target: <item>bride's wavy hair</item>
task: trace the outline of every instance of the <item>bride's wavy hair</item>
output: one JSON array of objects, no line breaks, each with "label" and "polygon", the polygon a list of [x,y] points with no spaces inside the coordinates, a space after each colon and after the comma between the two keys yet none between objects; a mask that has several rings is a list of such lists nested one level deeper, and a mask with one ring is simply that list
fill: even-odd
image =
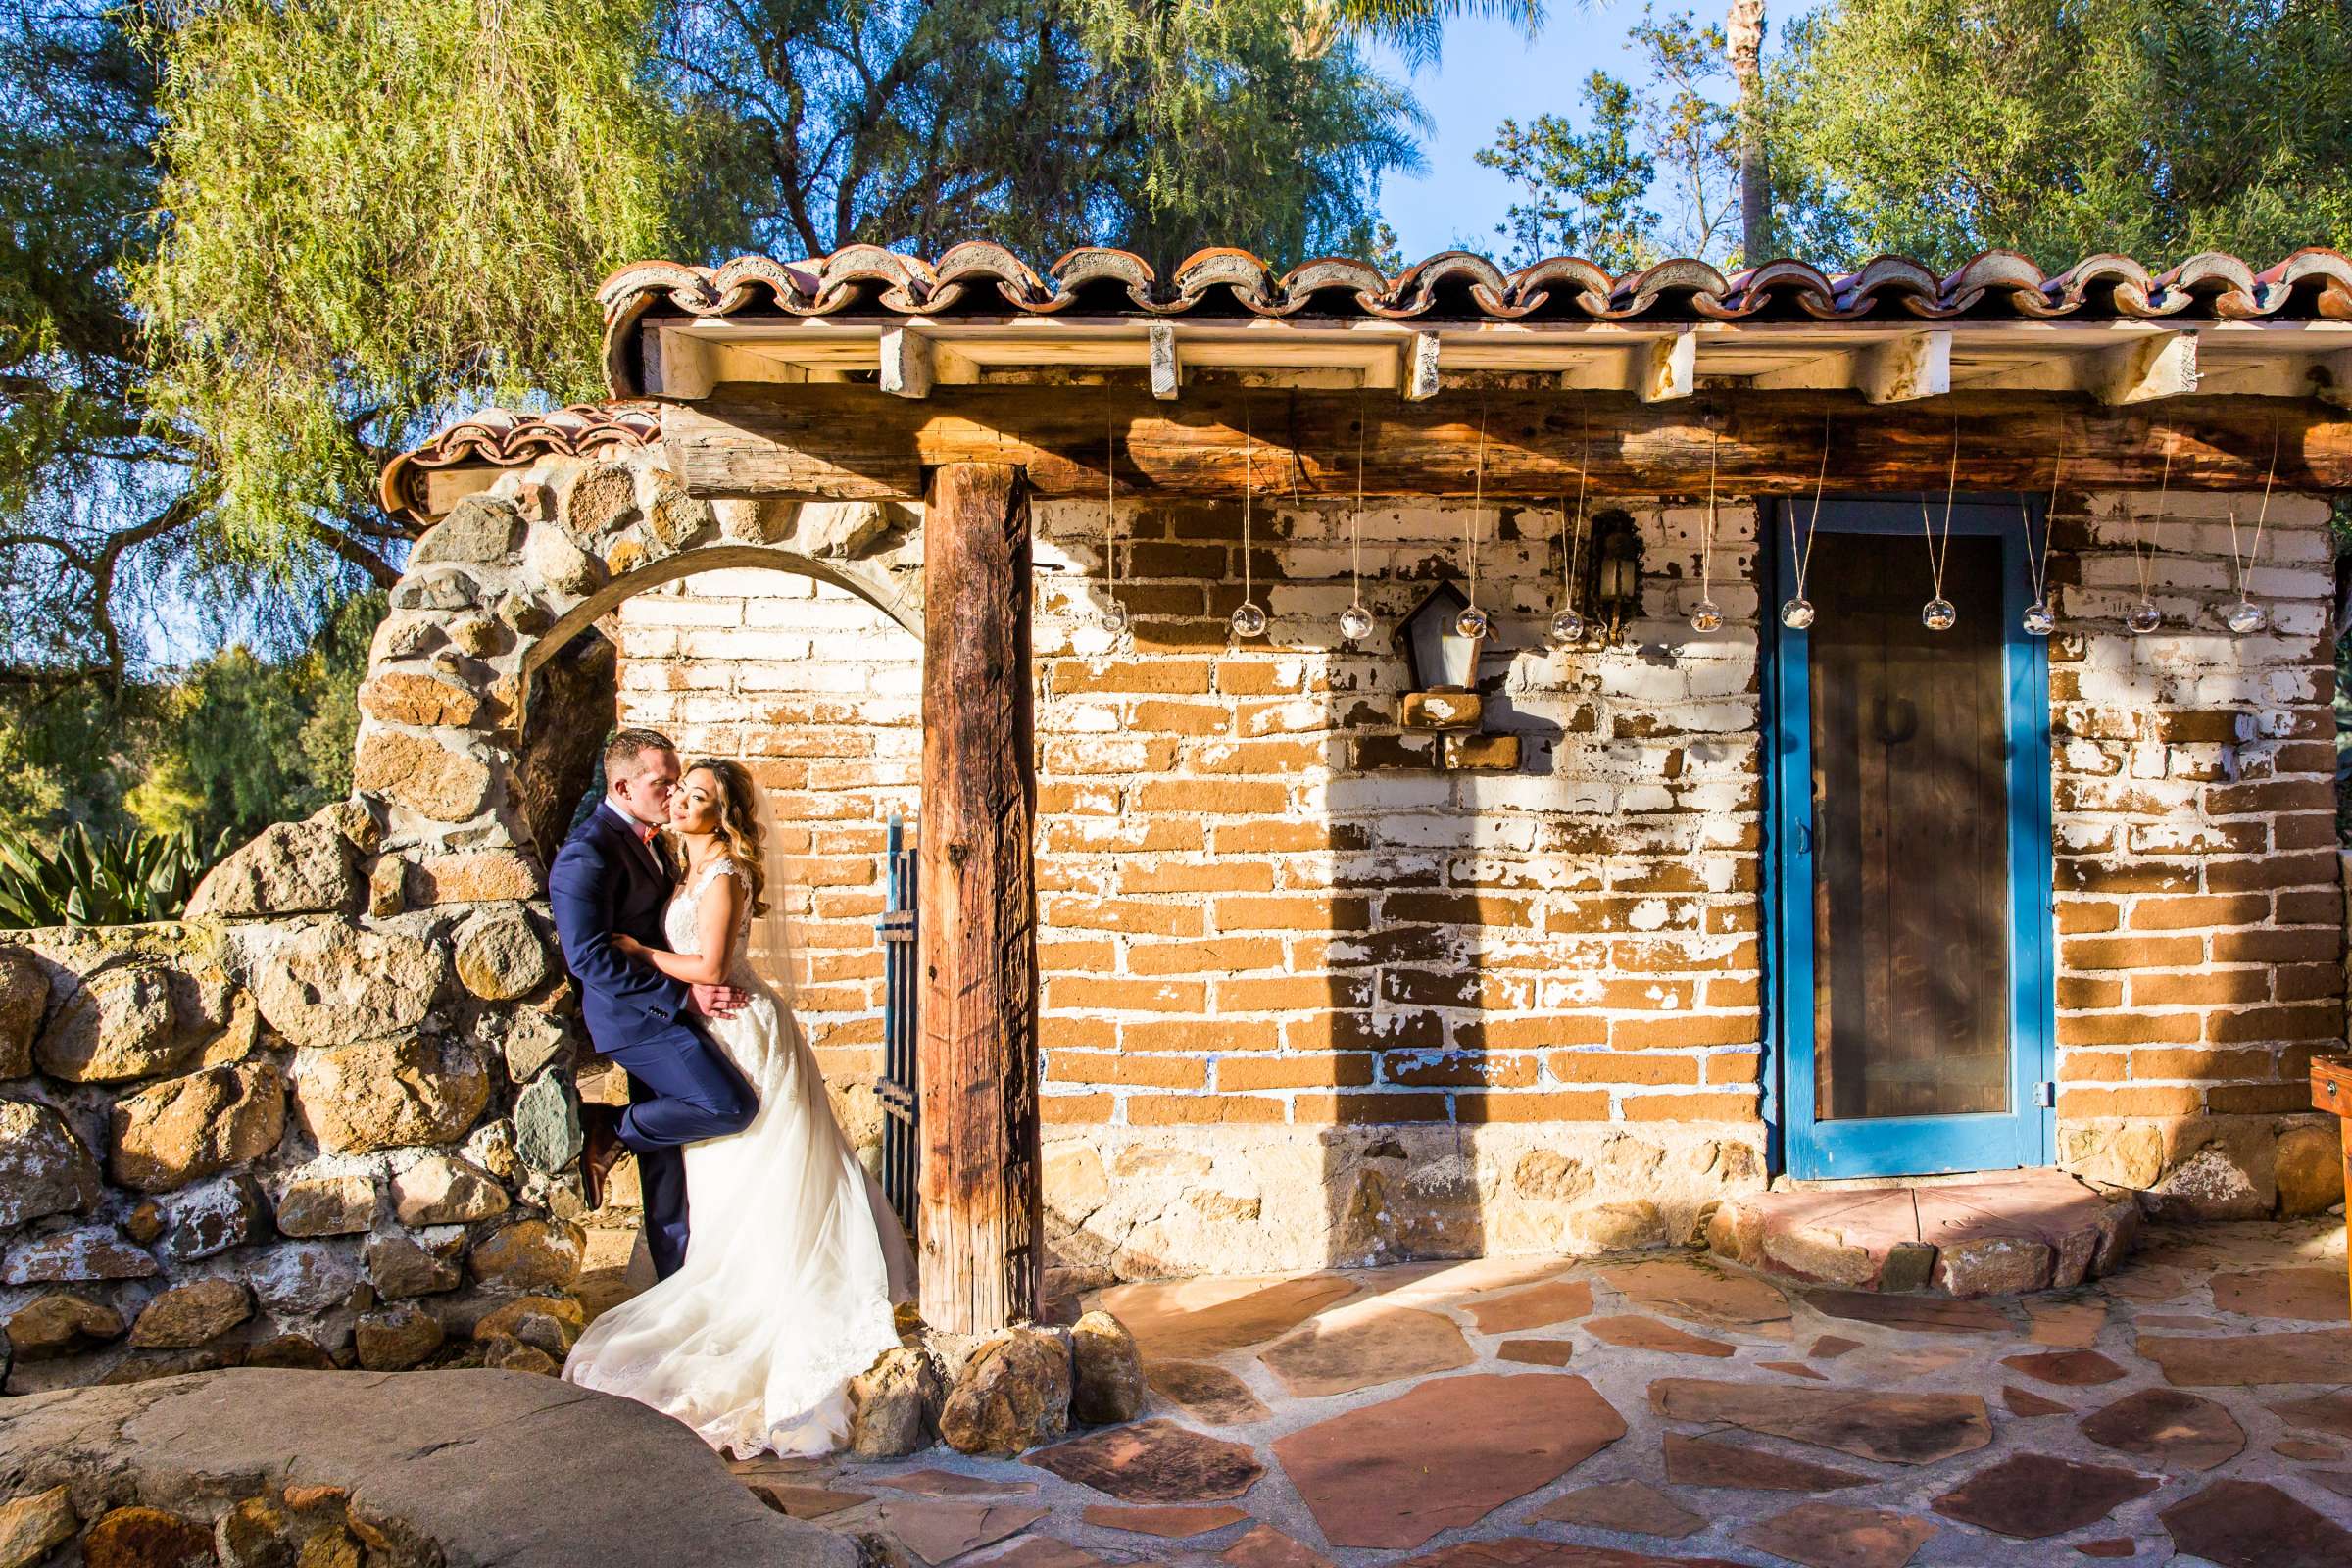
[{"label": "bride's wavy hair", "polygon": [[767,913],[765,848],[760,816],[758,784],[743,763],[727,759],[704,759],[691,763],[684,772],[709,771],[720,782],[717,834],[747,877],[751,896],[749,912],[754,918]]}]

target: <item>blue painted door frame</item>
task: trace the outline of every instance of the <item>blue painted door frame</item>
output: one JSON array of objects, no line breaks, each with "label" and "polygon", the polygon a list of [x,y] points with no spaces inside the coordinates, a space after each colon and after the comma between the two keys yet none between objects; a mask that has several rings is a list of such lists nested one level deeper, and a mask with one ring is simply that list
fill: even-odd
[{"label": "blue painted door frame", "polygon": [[[1768,923],[1771,1004],[1765,1041],[1776,1061],[1767,1073],[1765,1111],[1773,1165],[1799,1179],[2001,1169],[2051,1164],[2054,1158],[2055,1116],[2046,1088],[2055,1077],[2049,709],[2046,643],[2024,634],[2019,620],[2032,595],[2027,515],[2036,542],[2045,523],[2038,510],[2012,497],[1964,499],[1951,508],[1952,533],[1999,538],[2002,551],[2010,906],[2009,1109],[2001,1113],[1821,1120],[1814,1107],[1814,879],[1808,636],[1779,625],[1777,610],[1796,576],[1790,508],[1801,539],[1814,511],[1810,500],[1777,502],[1766,519],[1774,540],[1762,555],[1774,567],[1764,614]],[[1823,535],[1921,531],[1919,496],[1876,496],[1823,501],[1816,526]],[[1834,537],[1812,556],[1812,571],[1824,570],[1835,550]],[[1938,494],[1927,503],[1939,527],[1945,500]]]}]

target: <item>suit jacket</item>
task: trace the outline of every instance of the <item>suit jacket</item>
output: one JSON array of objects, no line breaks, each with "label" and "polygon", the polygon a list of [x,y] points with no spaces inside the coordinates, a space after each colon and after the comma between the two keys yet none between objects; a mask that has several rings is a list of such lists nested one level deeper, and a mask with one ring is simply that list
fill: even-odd
[{"label": "suit jacket", "polygon": [[675,879],[655,852],[609,803],[602,803],[561,847],[550,871],[550,896],[561,948],[581,993],[582,1010],[593,1043],[608,1054],[668,1031],[687,1003],[687,986],[620,955],[610,939],[622,933],[653,948],[668,949],[662,915]]}]

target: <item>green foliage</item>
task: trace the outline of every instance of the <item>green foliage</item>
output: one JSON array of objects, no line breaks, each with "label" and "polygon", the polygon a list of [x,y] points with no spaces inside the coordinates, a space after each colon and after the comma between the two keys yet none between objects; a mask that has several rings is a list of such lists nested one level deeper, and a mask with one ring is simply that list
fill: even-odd
[{"label": "green foliage", "polygon": [[142,765],[143,783],[126,801],[126,809],[152,830],[227,831],[240,841],[270,823],[303,816],[349,793],[357,718],[356,690],[365,673],[369,635],[387,606],[383,595],[371,593],[347,600],[309,648],[290,658],[268,659],[236,644],[194,665],[162,696],[159,734]]},{"label": "green foliage", "polygon": [[161,206],[172,218],[151,260],[133,269],[134,300],[146,317],[158,371],[155,417],[203,430],[220,493],[209,520],[229,557],[266,565],[300,563],[315,545],[317,517],[368,512],[373,472],[385,449],[475,393],[507,401],[590,394],[597,387],[597,321],[590,284],[615,264],[668,248],[673,158],[691,144],[675,115],[645,83],[642,67],[657,20],[653,0],[188,0],[158,18],[145,39],[164,61]]},{"label": "green foliage", "polygon": [[937,253],[964,239],[992,238],[1040,263],[1079,244],[1125,244],[1162,266],[1204,244],[1245,245],[1280,262],[1371,243],[1379,179],[1419,163],[1412,135],[1422,122],[1409,95],[1369,69],[1349,32],[1308,0],[678,0],[663,38],[661,68],[702,130],[704,200],[754,244],[780,254],[818,255],[857,241]]},{"label": "green foliage", "polygon": [[[1709,91],[1729,74],[1724,31],[1681,11],[1659,20],[1647,8],[1629,33],[1647,67],[1641,88],[1601,72],[1592,74],[1581,92],[1592,128],[1579,132],[1568,118],[1545,113],[1525,126],[1507,119],[1476,161],[1512,178],[1522,191],[1494,231],[1508,242],[1506,258],[1514,266],[1556,255],[1581,255],[1620,274],[1676,255],[1728,264],[1736,260],[1739,220],[1737,193],[1739,116]],[[1654,199],[1673,209],[1671,221],[1647,204]]]},{"label": "green foliage", "polygon": [[2081,6],[2054,0],[1838,0],[1788,28],[1762,106],[1782,249],[1836,265],[1895,251],[1949,268],[1984,248],[2018,249],[2048,269],[2110,250],[2160,262],[2204,249],[2226,249],[2266,262],[2305,244],[2352,244],[2352,120],[2341,109],[2352,90],[2352,27],[2341,0],[2174,0]]},{"label": "green foliage", "polygon": [[52,849],[18,834],[0,835],[0,927],[22,929],[57,925],[115,925],[172,919],[180,915],[202,875],[234,846],[226,832],[205,844],[193,832],[160,835],[131,830],[96,839],[77,822],[63,830]]},{"label": "green foliage", "polygon": [[1642,123],[1654,160],[1669,172],[1677,220],[1654,236],[1652,250],[1710,261],[1736,261],[1739,217],[1737,182],[1739,125],[1736,110],[1716,100],[1710,90],[1730,78],[1725,32],[1719,25],[1699,26],[1690,12],[1672,13],[1659,22],[1646,7],[1642,21],[1629,29],[1649,67],[1650,90],[1640,98]]},{"label": "green foliage", "polygon": [[0,832],[44,839],[76,821],[103,835],[134,827],[158,834],[226,832],[239,843],[270,822],[300,816],[349,793],[357,716],[356,690],[365,670],[368,639],[385,607],[384,595],[368,592],[344,601],[307,647],[287,656],[266,656],[237,643],[169,678],[132,680],[118,686],[95,679],[0,689]]},{"label": "green foliage", "polygon": [[1603,73],[1593,72],[1581,92],[1592,118],[1593,129],[1580,134],[1565,118],[1545,113],[1522,128],[1514,119],[1501,122],[1494,144],[1475,154],[1478,164],[1501,172],[1522,189],[1494,232],[1508,240],[1507,263],[1520,267],[1548,256],[1581,255],[1617,273],[1638,268],[1659,216],[1642,205],[1656,174],[1653,158],[1635,149],[1637,109],[1632,88]]}]

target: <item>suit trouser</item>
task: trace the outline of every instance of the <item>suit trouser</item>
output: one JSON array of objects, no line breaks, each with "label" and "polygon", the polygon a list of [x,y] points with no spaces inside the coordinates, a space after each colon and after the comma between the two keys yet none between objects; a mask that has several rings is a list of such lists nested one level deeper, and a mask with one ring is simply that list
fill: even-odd
[{"label": "suit trouser", "polygon": [[619,1119],[620,1140],[638,1155],[647,1243],[658,1276],[668,1277],[684,1260],[689,1233],[683,1145],[738,1132],[757,1114],[757,1096],[732,1063],[696,1026],[681,1019],[653,1027],[628,1045],[606,1049],[606,1054],[630,1076],[631,1103]]}]

